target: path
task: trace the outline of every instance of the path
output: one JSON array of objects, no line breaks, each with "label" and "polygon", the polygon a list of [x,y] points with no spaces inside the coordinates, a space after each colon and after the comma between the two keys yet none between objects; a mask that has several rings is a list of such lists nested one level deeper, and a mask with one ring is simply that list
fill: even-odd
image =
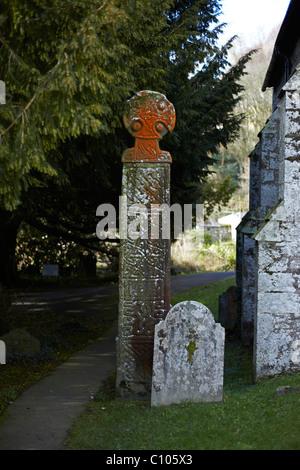
[{"label": "path", "polygon": [[[104,287],[96,287],[77,289],[73,289],[58,291],[52,291],[40,293],[26,294],[19,296],[18,304],[22,305],[25,301],[27,306],[31,304],[31,311],[35,312],[39,311],[43,311],[46,305],[53,311],[57,313],[62,313],[67,312],[71,313],[90,312],[97,311],[101,307],[102,315],[107,309],[108,313],[113,307],[117,308],[118,302],[117,294],[118,290],[118,286],[108,286]],[[208,273],[192,274],[172,277],[171,282],[172,295],[194,287],[234,277],[235,272],[212,272]],[[113,296],[116,294],[115,299]]]},{"label": "path", "polygon": [[[7,408],[0,421],[0,450],[56,450],[63,449],[63,445],[73,421],[83,410],[85,405],[98,390],[102,383],[115,368],[115,338],[117,334],[117,325],[115,324],[106,335],[56,368],[54,372],[42,379],[27,390]],[[23,298],[37,309],[45,307],[45,302],[53,310],[59,311],[74,310],[78,311],[97,308],[106,309],[117,308],[116,299],[112,297],[112,293],[117,293],[117,287],[95,288],[34,294],[29,295]],[[193,287],[228,278],[234,277],[234,273],[206,273],[191,275],[179,276],[172,278],[172,294],[178,293]]]}]

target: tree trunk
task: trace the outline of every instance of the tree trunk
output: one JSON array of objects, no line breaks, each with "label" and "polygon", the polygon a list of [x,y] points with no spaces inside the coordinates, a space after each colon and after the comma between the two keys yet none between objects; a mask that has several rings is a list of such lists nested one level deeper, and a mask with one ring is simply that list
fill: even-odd
[{"label": "tree trunk", "polygon": [[15,253],[17,233],[21,222],[20,217],[16,213],[0,210],[0,283],[7,287],[11,287],[16,284],[18,278],[17,274],[17,270],[15,258]]}]

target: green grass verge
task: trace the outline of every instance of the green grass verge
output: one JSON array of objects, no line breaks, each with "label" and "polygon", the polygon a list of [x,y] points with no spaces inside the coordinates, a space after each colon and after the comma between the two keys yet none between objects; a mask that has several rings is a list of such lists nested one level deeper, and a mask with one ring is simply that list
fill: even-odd
[{"label": "green grass verge", "polygon": [[[87,404],[85,411],[75,423],[66,446],[73,450],[278,450],[300,450],[300,394],[276,396],[276,388],[281,385],[300,385],[300,375],[273,378],[254,385],[252,381],[252,354],[250,349],[242,347],[238,341],[226,342],[225,353],[224,398],[223,403],[213,404],[195,404],[187,403],[167,407],[151,408],[149,402],[130,401],[126,402],[113,400],[114,377],[110,377],[105,387],[101,389],[95,400]],[[173,297],[172,304],[185,300],[195,300],[204,303],[216,316],[218,309],[218,296],[234,283],[234,278],[190,290]]]},{"label": "green grass verge", "polygon": [[273,379],[256,386],[244,385],[237,389],[225,390],[224,402],[220,404],[190,404],[176,405],[166,408],[150,409],[149,402],[126,402],[108,401],[89,403],[85,414],[78,420],[72,432],[69,442],[69,448],[76,450],[207,450],[300,450],[300,424],[299,395],[275,396],[276,387],[281,384],[292,384],[299,383],[300,375],[283,379]]},{"label": "green grass verge", "polygon": [[178,294],[173,296],[171,300],[172,306],[182,301],[191,300],[197,301],[202,303],[208,307],[213,314],[216,320],[218,316],[218,311],[219,295],[226,291],[230,286],[235,285],[235,278],[231,278],[226,280],[197,287],[191,289]]}]

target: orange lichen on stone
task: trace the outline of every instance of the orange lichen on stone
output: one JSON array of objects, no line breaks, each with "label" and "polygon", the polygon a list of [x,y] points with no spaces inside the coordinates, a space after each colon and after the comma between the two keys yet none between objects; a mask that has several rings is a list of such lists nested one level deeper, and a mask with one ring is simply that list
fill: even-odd
[{"label": "orange lichen on stone", "polygon": [[163,151],[159,148],[159,142],[167,132],[172,132],[176,123],[175,108],[167,99],[164,95],[156,92],[148,91],[141,91],[129,100],[129,111],[124,117],[124,123],[126,128],[135,138],[135,147],[125,150],[122,156],[122,162],[172,162],[171,156],[169,152]]}]

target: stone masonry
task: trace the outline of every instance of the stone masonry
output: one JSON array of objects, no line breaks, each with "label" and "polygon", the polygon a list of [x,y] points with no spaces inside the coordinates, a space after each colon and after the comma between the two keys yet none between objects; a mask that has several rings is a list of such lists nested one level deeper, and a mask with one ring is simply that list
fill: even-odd
[{"label": "stone masonry", "polygon": [[240,275],[239,284],[241,295],[241,332],[242,340],[245,345],[251,345],[253,342],[255,309],[255,301],[256,245],[253,236],[257,231],[264,221],[265,217],[278,200],[278,124],[279,122],[277,109],[267,122],[265,126],[259,134],[260,140],[253,151],[250,155],[250,198],[249,211],[243,219],[238,228],[239,236],[239,244],[237,248],[237,254],[240,264],[239,271]]},{"label": "stone masonry", "polygon": [[253,237],[256,244],[256,299],[254,353],[254,373],[256,381],[266,376],[300,371],[300,361],[295,359],[300,338],[300,203],[299,199],[300,177],[300,142],[299,138],[300,124],[300,66],[282,89],[278,108],[280,124],[279,135],[279,173],[278,202],[266,217],[264,223]]},{"label": "stone masonry", "polygon": [[300,288],[299,284],[300,270],[300,204],[299,200],[300,176],[300,42],[299,26],[300,4],[298,0],[291,0],[289,7],[276,39],[272,56],[262,89],[273,88],[272,114],[258,136],[260,140],[250,156],[249,210],[237,228],[237,257],[236,280],[241,308],[241,336],[243,343],[253,347],[253,380],[258,381],[266,377],[300,371]]}]

